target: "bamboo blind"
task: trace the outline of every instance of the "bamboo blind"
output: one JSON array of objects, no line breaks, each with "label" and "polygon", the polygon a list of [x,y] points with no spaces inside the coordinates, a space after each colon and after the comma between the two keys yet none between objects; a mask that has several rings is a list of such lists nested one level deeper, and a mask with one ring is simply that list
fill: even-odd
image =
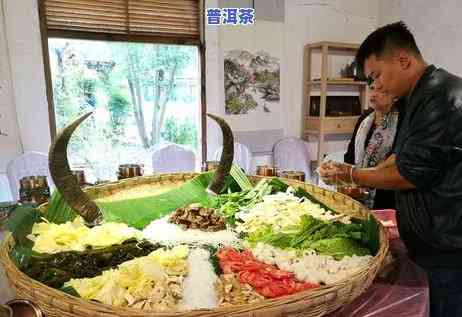
[{"label": "bamboo blind", "polygon": [[158,38],[171,38],[187,40],[200,40],[200,0],[195,0],[42,0],[42,15],[47,31],[62,34],[67,32],[93,34],[120,35],[126,38],[140,36],[152,36]]}]

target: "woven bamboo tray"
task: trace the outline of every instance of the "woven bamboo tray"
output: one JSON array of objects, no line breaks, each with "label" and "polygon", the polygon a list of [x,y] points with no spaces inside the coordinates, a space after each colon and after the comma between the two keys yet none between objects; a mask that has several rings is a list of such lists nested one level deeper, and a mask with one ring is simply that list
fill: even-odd
[{"label": "woven bamboo tray", "polygon": [[[260,303],[235,306],[210,310],[199,310],[187,312],[169,313],[162,313],[115,307],[81,299],[46,286],[32,279],[17,269],[9,255],[14,243],[11,235],[6,238],[0,252],[0,258],[4,265],[7,276],[18,297],[28,299],[36,303],[43,311],[47,317],[145,317],[194,317],[198,316],[211,317],[220,316],[243,317],[318,317],[333,311],[352,301],[370,286],[376,275],[388,251],[388,242],[384,228],[379,223],[380,233],[380,249],[370,265],[360,268],[347,279],[333,284],[276,299],[266,300]],[[144,190],[150,186],[158,189],[158,185],[167,186],[180,185],[198,174],[166,174],[133,178],[111,183],[104,184],[85,189],[92,199],[110,196],[126,189],[130,189],[142,185]],[[309,184],[297,181],[285,179],[285,182],[294,187],[301,187],[325,204],[342,213],[361,218],[366,217],[369,213],[368,209],[345,195],[334,192]],[[256,181],[262,177],[252,177],[252,181]],[[41,209],[47,209],[45,204]]]}]

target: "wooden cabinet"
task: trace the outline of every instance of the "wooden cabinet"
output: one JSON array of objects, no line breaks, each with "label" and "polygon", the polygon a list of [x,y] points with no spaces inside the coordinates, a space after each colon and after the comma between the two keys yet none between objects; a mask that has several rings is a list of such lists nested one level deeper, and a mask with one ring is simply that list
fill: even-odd
[{"label": "wooden cabinet", "polygon": [[[317,162],[321,161],[326,153],[325,140],[327,134],[340,134],[351,135],[357,120],[362,111],[366,108],[366,82],[354,80],[354,78],[341,78],[340,73],[340,69],[334,70],[329,66],[330,56],[340,55],[345,60],[353,58],[359,45],[355,44],[334,42],[316,42],[305,46],[304,51],[304,82],[303,86],[304,102],[302,118],[303,132],[302,137],[307,140],[317,139]],[[320,76],[317,78],[312,78],[313,56],[317,53],[320,58]],[[329,96],[336,95],[336,110],[329,109]],[[352,111],[351,100],[352,96],[358,99],[359,106],[356,111]],[[339,96],[345,99],[345,106],[342,110],[341,98],[339,106]],[[312,96],[318,96],[315,104]]]}]

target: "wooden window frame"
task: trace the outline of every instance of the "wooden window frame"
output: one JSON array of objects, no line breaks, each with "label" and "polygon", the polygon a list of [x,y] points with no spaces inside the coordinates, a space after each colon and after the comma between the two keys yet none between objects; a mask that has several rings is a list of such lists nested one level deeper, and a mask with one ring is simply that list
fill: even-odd
[{"label": "wooden window frame", "polygon": [[202,167],[207,159],[207,136],[206,113],[207,109],[206,104],[206,72],[205,49],[205,0],[199,0],[199,16],[200,36],[199,40],[193,39],[155,36],[139,34],[124,34],[98,33],[81,31],[59,30],[48,30],[46,24],[44,2],[43,0],[37,0],[39,15],[40,28],[46,87],[46,92],[48,104],[50,131],[51,140],[54,141],[57,133],[52,81],[48,42],[49,38],[65,38],[87,40],[114,41],[121,42],[168,44],[196,46],[199,52],[200,74],[200,81],[201,137],[201,155]]}]

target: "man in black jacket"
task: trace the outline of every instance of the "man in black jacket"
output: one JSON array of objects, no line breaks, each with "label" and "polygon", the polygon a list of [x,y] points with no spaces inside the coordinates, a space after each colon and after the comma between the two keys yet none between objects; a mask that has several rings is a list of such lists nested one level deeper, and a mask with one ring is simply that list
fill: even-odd
[{"label": "man in black jacket", "polygon": [[400,235],[408,250],[410,257],[427,271],[430,289],[430,305],[432,317],[439,316],[451,317],[462,316],[462,79],[442,69],[426,63],[420,53],[413,36],[404,23],[400,22],[384,26],[371,33],[362,44],[356,56],[357,62],[374,88],[393,95],[397,98],[405,98],[404,115],[396,141],[395,154],[376,168],[358,169],[346,164],[324,164],[321,168],[321,175],[326,182],[349,182],[364,186],[396,190],[396,199],[398,226]]}]

